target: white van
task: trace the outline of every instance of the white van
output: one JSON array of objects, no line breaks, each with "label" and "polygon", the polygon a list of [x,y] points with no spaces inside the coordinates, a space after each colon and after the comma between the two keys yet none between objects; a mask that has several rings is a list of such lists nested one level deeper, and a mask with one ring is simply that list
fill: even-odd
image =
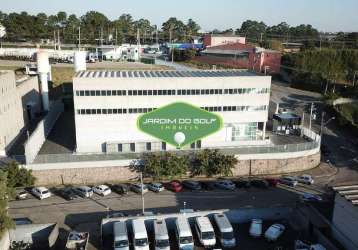
[{"label": "white van", "polygon": [[156,220],[155,222],[154,220],[154,225],[155,243],[155,250],[170,250],[170,246],[168,232],[166,224],[167,223],[163,220]]},{"label": "white van", "polygon": [[147,233],[145,225],[145,221],[142,219],[134,219],[136,220],[132,220],[133,240],[133,244],[134,250],[149,250],[149,246]]},{"label": "white van", "polygon": [[129,250],[129,243],[127,230],[126,226],[126,222],[122,221],[118,222],[114,222],[113,225],[114,240],[114,244],[113,246],[114,250]]},{"label": "white van", "polygon": [[179,216],[176,220],[176,234],[178,245],[180,250],[193,250],[194,248],[193,238],[191,230],[188,222],[186,217],[182,216]]},{"label": "white van", "polygon": [[228,248],[235,247],[236,245],[236,240],[234,235],[234,231],[232,226],[225,214],[214,214],[214,219],[218,230],[218,234],[217,237],[220,241],[222,245],[224,248]]},{"label": "white van", "polygon": [[209,218],[200,216],[195,218],[195,228],[199,239],[201,244],[206,248],[212,247],[216,244],[216,240],[214,230],[210,222]]}]

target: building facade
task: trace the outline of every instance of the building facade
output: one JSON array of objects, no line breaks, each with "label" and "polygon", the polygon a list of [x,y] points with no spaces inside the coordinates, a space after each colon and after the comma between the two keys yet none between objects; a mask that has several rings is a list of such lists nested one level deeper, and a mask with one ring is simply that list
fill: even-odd
[{"label": "building facade", "polygon": [[170,146],[140,131],[136,125],[137,119],[140,115],[151,111],[174,102],[185,102],[220,115],[224,123],[224,127],[218,132],[187,147],[189,148],[221,147],[236,146],[246,144],[263,144],[265,131],[258,130],[259,126],[265,128],[268,115],[268,109],[270,94],[271,78],[241,71],[190,71],[186,72],[172,71],[136,71],[130,72],[108,71],[84,71],[76,74],[73,81],[76,135],[76,149],[77,153],[100,152],[137,152],[175,149]]},{"label": "building facade", "polygon": [[222,45],[210,47],[205,50],[201,52],[201,56],[194,58],[198,61],[204,63],[242,69],[248,69],[257,72],[274,74],[280,72],[281,59],[282,55],[279,51],[267,50],[262,48],[258,48],[254,46],[246,44],[236,43],[232,43],[230,44]]},{"label": "building facade", "polygon": [[235,43],[245,44],[246,43],[246,39],[247,38],[233,35],[231,35],[213,34],[205,34],[203,38],[203,43],[205,47],[209,47],[222,45],[226,44]]},{"label": "building facade", "polygon": [[38,77],[27,77],[16,80],[14,71],[0,71],[0,144],[0,155],[5,156],[7,151],[14,143],[18,137],[23,131],[27,123],[34,118],[36,113],[41,111],[41,104],[39,90]]},{"label": "building facade", "polygon": [[332,221],[332,234],[336,240],[340,242],[345,249],[350,250],[358,250],[358,239],[357,235],[358,219],[358,184],[354,185],[342,186],[332,187],[336,191],[334,203],[334,207]]}]

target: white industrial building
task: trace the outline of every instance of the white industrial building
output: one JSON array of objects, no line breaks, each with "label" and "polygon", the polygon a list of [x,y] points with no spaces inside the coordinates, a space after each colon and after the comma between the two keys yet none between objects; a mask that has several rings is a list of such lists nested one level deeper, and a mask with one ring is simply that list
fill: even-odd
[{"label": "white industrial building", "polygon": [[140,131],[136,125],[137,118],[142,114],[174,102],[185,102],[218,114],[222,117],[224,125],[220,131],[186,147],[186,148],[233,147],[241,145],[265,144],[265,129],[268,116],[268,108],[270,96],[271,76],[261,76],[245,71],[107,71],[81,71],[75,74],[73,81],[77,150],[78,153],[104,152],[108,153],[125,152],[136,152],[166,150],[170,150],[174,148]]},{"label": "white industrial building", "polygon": [[26,130],[26,126],[30,121],[36,117],[36,113],[41,112],[41,99],[38,80],[37,76],[33,77],[28,77],[16,78],[14,71],[6,70],[1,70],[0,73],[0,156],[6,156],[7,152],[14,144],[20,135]]}]

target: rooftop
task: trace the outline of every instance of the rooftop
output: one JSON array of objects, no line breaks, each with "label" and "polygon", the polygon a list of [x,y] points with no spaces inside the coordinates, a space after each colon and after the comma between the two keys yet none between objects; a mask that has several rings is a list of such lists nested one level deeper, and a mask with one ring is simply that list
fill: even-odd
[{"label": "rooftop", "polygon": [[205,70],[199,71],[201,70],[193,71],[116,71],[98,70],[93,71],[81,71],[76,74],[74,78],[174,78],[197,77],[228,77],[251,76],[257,76],[257,74],[248,71],[238,70],[208,70],[210,71]]},{"label": "rooftop", "polygon": [[354,206],[358,206],[358,184],[356,185],[351,185],[339,186],[333,187],[333,190],[343,197],[348,201],[352,203]]}]

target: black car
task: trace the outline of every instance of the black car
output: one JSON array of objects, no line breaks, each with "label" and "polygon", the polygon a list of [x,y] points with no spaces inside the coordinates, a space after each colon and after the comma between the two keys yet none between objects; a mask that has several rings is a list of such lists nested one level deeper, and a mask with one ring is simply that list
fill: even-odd
[{"label": "black car", "polygon": [[111,190],[119,194],[128,194],[129,190],[129,187],[125,184],[114,184],[116,185],[111,185]]},{"label": "black car", "polygon": [[234,181],[234,182],[237,188],[250,188],[251,185],[249,181],[247,180],[238,180]]},{"label": "black car", "polygon": [[182,185],[186,188],[192,190],[201,190],[202,187],[200,183],[196,181],[190,180],[184,180],[183,182],[182,180]]},{"label": "black car", "polygon": [[215,188],[215,182],[211,181],[204,181],[200,182],[200,183],[203,189],[210,191],[210,190],[214,190]]},{"label": "black car", "polygon": [[251,185],[251,186],[259,188],[267,188],[269,187],[269,183],[265,180],[255,179],[250,181]]},{"label": "black car", "polygon": [[66,188],[62,189],[58,189],[56,193],[60,196],[66,200],[73,200],[77,198],[79,198],[79,196],[70,188]]}]

